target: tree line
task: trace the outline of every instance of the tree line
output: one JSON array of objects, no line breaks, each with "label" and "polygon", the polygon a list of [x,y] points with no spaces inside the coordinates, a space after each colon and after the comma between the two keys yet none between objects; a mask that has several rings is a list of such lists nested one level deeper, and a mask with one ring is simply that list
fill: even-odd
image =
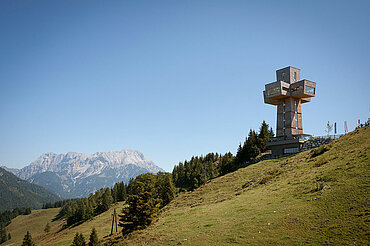
[{"label": "tree line", "polygon": [[181,191],[189,190],[193,190],[204,184],[209,180],[219,176],[221,174],[225,173],[226,167],[234,160],[234,156],[229,152],[224,155],[218,154],[210,153],[205,156],[196,156],[192,157],[190,161],[180,162],[178,165],[174,166],[172,173],[173,180],[176,187]]},{"label": "tree line", "polygon": [[209,180],[234,171],[242,167],[249,165],[257,156],[266,151],[266,144],[270,138],[274,136],[274,134],[272,130],[264,120],[261,125],[258,134],[256,131],[251,129],[243,144],[240,143],[235,157],[230,152],[223,155],[216,153],[210,153],[203,157],[203,156],[198,157],[196,156],[192,157],[190,161],[181,162],[173,167],[172,175],[175,186],[182,191],[184,190],[191,191],[206,183]]},{"label": "tree line", "polygon": [[64,199],[66,200],[61,200],[54,202],[48,202],[43,204],[42,209],[54,208],[58,208],[63,206],[71,200],[74,200],[72,199]]},{"label": "tree line", "polygon": [[[88,198],[80,198],[67,200],[62,207],[56,218],[57,219],[66,218],[66,226],[70,226],[79,223],[83,222],[92,218],[95,216],[108,210],[113,203],[125,200],[127,195],[126,192],[126,186],[123,181],[115,184],[112,188],[102,188],[94,193],[91,193]],[[58,205],[52,204],[47,205],[54,207]]]}]

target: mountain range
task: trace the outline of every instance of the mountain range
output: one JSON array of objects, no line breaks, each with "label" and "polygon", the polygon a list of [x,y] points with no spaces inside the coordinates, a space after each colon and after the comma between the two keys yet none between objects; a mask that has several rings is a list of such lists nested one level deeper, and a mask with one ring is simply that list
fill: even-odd
[{"label": "mountain range", "polygon": [[128,182],[130,178],[133,178],[143,173],[149,172],[156,173],[164,170],[157,166],[151,161],[147,160],[141,152],[133,150],[125,149],[121,151],[99,152],[92,154],[87,154],[72,152],[64,154],[47,153],[43,154],[36,160],[29,165],[21,169],[8,168],[3,167],[20,178],[41,186],[53,192],[62,198],[67,198],[86,197],[91,193],[103,187],[111,187],[117,182]]},{"label": "mountain range", "polygon": [[17,208],[27,207],[36,209],[37,208],[41,208],[42,204],[48,202],[53,202],[60,199],[57,195],[54,194],[42,187],[28,182],[17,177],[13,174],[0,167],[0,196],[1,200],[0,205],[0,212]]}]

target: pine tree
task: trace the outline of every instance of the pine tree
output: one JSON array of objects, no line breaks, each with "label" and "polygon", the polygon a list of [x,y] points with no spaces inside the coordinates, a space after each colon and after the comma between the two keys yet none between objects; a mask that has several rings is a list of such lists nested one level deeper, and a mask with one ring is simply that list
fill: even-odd
[{"label": "pine tree", "polygon": [[24,237],[23,241],[22,246],[35,246],[35,244],[32,239],[32,237],[29,231],[27,231],[26,235]]},{"label": "pine tree", "polygon": [[126,187],[124,182],[121,182],[117,184],[117,201],[123,201],[125,200],[127,196]]},{"label": "pine tree", "polygon": [[270,135],[271,133],[269,131],[268,125],[264,120],[261,125],[260,130],[258,136],[258,147],[262,153],[266,151],[266,144],[271,137]]},{"label": "pine tree", "polygon": [[113,199],[113,203],[116,203],[118,200],[118,184],[117,182],[111,190],[112,197]]},{"label": "pine tree", "polygon": [[246,148],[246,152],[247,152],[245,161],[249,161],[257,157],[260,153],[260,151],[258,147],[258,141],[256,132],[254,130],[250,130],[250,132],[248,136],[248,140],[247,140],[245,148]]},{"label": "pine tree", "polygon": [[271,127],[269,131],[269,136],[270,138],[274,137],[275,134],[274,133],[272,127]]},{"label": "pine tree", "polygon": [[88,246],[98,246],[100,245],[97,233],[95,228],[93,228],[90,235]]},{"label": "pine tree", "polygon": [[92,203],[90,199],[86,199],[86,220],[91,219],[94,215],[94,213]]},{"label": "pine tree", "polygon": [[156,186],[157,192],[159,197],[160,207],[163,207],[169,203],[174,198],[175,194],[175,188],[172,181],[172,175],[168,173],[158,172],[156,176],[157,177]]},{"label": "pine tree", "polygon": [[0,225],[0,244],[6,241],[7,240],[7,236],[5,227],[2,225]]},{"label": "pine tree", "polygon": [[136,193],[135,192],[134,190],[135,184],[135,180],[134,178],[130,178],[129,182],[126,189],[127,195],[132,194]]},{"label": "pine tree", "polygon": [[156,187],[156,178],[154,174],[150,173],[140,175],[135,178],[135,186],[131,188],[133,188],[134,194],[129,194],[126,202],[127,206],[122,209],[123,214],[118,216],[122,219],[120,219],[120,226],[123,227],[122,233],[125,235],[137,229],[143,229],[151,223],[154,218],[157,214],[158,210],[158,202],[156,198],[157,192]]},{"label": "pine tree", "polygon": [[107,211],[110,207],[113,201],[113,200],[110,188],[106,188],[104,194],[103,192],[102,201],[102,209],[103,211]]},{"label": "pine tree", "polygon": [[84,238],[82,234],[83,233],[79,233],[77,232],[71,245],[72,246],[86,246],[86,243]]}]

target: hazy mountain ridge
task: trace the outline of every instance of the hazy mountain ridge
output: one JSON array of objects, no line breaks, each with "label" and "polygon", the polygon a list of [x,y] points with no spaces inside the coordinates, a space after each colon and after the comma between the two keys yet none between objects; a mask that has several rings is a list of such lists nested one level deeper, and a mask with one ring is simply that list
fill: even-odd
[{"label": "hazy mountain ridge", "polygon": [[35,184],[32,184],[15,176],[15,175],[0,167],[0,195],[1,199],[0,206],[0,212],[6,210],[10,210],[16,208],[26,207],[35,208],[41,208],[42,204],[48,202],[52,202],[60,199],[61,198],[42,187]]},{"label": "hazy mountain ridge", "polygon": [[87,196],[92,192],[103,187],[112,186],[114,183],[123,181],[128,182],[130,178],[135,177],[142,173],[149,172],[156,173],[164,170],[157,166],[151,161],[147,160],[141,152],[133,150],[125,149],[121,151],[99,152],[92,154],[86,154],[73,152],[69,152],[65,154],[46,153],[42,155],[36,160],[29,165],[21,169],[8,169],[20,178],[28,180],[32,183],[38,184],[54,192],[62,197],[66,198]]}]

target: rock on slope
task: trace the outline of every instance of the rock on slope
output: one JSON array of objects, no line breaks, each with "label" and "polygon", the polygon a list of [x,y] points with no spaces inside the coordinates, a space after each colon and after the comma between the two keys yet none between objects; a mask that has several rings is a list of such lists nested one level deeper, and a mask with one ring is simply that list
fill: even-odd
[{"label": "rock on slope", "polygon": [[109,187],[114,185],[114,183],[123,181],[127,182],[132,178],[142,173],[149,172],[155,173],[163,170],[157,166],[151,161],[147,160],[141,152],[127,149],[121,151],[103,152],[98,152],[94,154],[87,154],[71,152],[64,154],[46,153],[42,155],[35,161],[29,165],[19,170],[10,170],[20,178],[30,181],[32,183],[38,184],[54,192],[64,198],[83,197],[87,196],[92,192],[103,187]]}]

